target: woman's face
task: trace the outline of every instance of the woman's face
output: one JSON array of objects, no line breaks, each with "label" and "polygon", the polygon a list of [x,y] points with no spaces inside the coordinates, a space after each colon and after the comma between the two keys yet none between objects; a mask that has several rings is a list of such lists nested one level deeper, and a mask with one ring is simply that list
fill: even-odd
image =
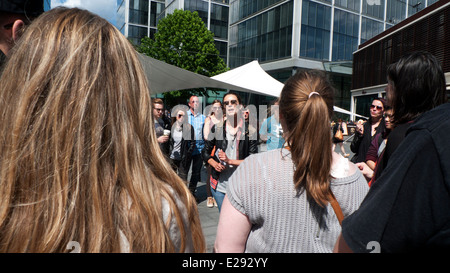
[{"label": "woman's face", "polygon": [[184,111],[178,111],[177,116],[176,114],[176,118],[177,122],[182,123],[184,122],[185,115]]},{"label": "woman's face", "polygon": [[378,100],[374,100],[371,105],[370,108],[370,114],[372,118],[380,118],[382,117],[384,112],[384,108],[382,102]]},{"label": "woman's face", "polygon": [[394,126],[393,127],[392,111],[393,110],[386,110],[384,114],[385,122],[385,124],[386,128],[392,130]]},{"label": "woman's face", "polygon": [[211,110],[217,118],[217,116],[222,116],[223,112],[222,114],[222,108],[220,103],[214,103],[212,106]]},{"label": "woman's face", "polygon": [[229,94],[223,99],[223,103],[225,108],[226,115],[232,117],[230,116],[234,116],[238,111],[239,103],[238,99],[235,95],[231,94]]}]

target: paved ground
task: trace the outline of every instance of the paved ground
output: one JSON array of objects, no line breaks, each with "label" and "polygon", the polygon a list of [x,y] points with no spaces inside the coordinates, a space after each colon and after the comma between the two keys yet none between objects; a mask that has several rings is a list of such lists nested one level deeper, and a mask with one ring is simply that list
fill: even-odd
[{"label": "paved ground", "polygon": [[[197,188],[197,195],[199,199],[198,208],[200,216],[201,223],[206,241],[207,248],[207,252],[210,253],[213,251],[213,247],[216,235],[217,226],[219,218],[219,213],[217,207],[209,208],[206,205],[206,196],[207,198],[206,189],[206,183],[202,182],[199,182]],[[349,138],[348,142],[344,142],[345,151],[350,154],[350,158],[354,155],[350,150],[349,146],[351,141]],[[205,168],[203,168],[202,177],[202,181],[206,181],[207,177],[207,173]],[[335,151],[339,153],[341,152],[339,146],[337,146]],[[265,151],[265,146],[260,147],[260,152]],[[343,139],[347,139],[346,135]]]},{"label": "paved ground", "polygon": [[206,241],[207,248],[207,252],[210,253],[213,251],[213,247],[216,235],[217,226],[219,218],[219,212],[217,207],[209,208],[206,205],[206,183],[199,183],[197,190],[197,196],[199,196],[201,200],[198,204],[198,208],[200,216],[201,223]]}]

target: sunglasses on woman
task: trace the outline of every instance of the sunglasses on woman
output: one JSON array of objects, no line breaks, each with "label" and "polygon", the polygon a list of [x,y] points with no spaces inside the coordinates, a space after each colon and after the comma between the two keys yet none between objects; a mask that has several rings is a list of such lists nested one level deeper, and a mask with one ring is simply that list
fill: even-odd
[{"label": "sunglasses on woman", "polygon": [[379,111],[383,110],[383,107],[381,106],[372,105],[371,104],[370,109],[375,109],[375,108]]},{"label": "sunglasses on woman", "polygon": [[224,105],[227,106],[230,104],[233,105],[237,104],[237,100],[232,100],[228,101],[224,101]]}]

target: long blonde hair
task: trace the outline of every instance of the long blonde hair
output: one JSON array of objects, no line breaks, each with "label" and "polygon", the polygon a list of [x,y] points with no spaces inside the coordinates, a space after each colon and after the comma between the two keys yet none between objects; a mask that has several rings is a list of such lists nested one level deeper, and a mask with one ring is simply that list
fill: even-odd
[{"label": "long blonde hair", "polygon": [[[56,8],[45,13],[33,22],[15,47],[0,79],[0,104],[1,122],[0,139],[0,252],[64,252],[70,240],[78,242],[82,252],[119,252],[121,233],[125,237],[132,252],[165,252],[184,251],[188,241],[193,241],[195,252],[204,252],[205,245],[196,204],[188,189],[164,159],[156,139],[149,88],[143,70],[132,46],[118,30],[104,19],[87,11],[78,9]],[[178,250],[169,236],[169,223],[172,219],[176,222],[181,235],[181,246]],[[165,222],[161,205],[166,200],[171,210],[169,218]],[[183,211],[188,214],[188,223],[183,223]],[[176,203],[178,198],[183,205],[181,209]]]},{"label": "long blonde hair", "polygon": [[315,201],[318,205],[324,206],[329,200],[330,189],[329,184],[332,159],[332,146],[330,124],[330,120],[333,113],[333,102],[334,90],[323,72],[314,70],[298,72],[287,81],[280,95],[279,110],[283,118],[287,130],[286,135],[286,141],[290,148],[293,162],[295,167],[294,174],[294,182],[295,186],[298,191],[306,190],[307,195]]}]

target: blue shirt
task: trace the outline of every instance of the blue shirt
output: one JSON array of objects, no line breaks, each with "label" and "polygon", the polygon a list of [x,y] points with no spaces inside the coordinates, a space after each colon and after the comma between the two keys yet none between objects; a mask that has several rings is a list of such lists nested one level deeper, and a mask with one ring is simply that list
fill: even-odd
[{"label": "blue shirt", "polygon": [[188,111],[189,123],[193,126],[194,130],[194,133],[196,142],[196,146],[192,154],[192,155],[196,155],[201,153],[201,152],[204,147],[203,130],[203,126],[205,122],[205,117],[202,113],[197,113],[194,117],[194,115],[191,110]]},{"label": "blue shirt", "polygon": [[278,149],[283,147],[285,141],[283,137],[282,136],[282,128],[280,122],[279,122],[272,116],[268,118],[262,123],[259,134],[267,136],[267,150],[271,150]]}]

